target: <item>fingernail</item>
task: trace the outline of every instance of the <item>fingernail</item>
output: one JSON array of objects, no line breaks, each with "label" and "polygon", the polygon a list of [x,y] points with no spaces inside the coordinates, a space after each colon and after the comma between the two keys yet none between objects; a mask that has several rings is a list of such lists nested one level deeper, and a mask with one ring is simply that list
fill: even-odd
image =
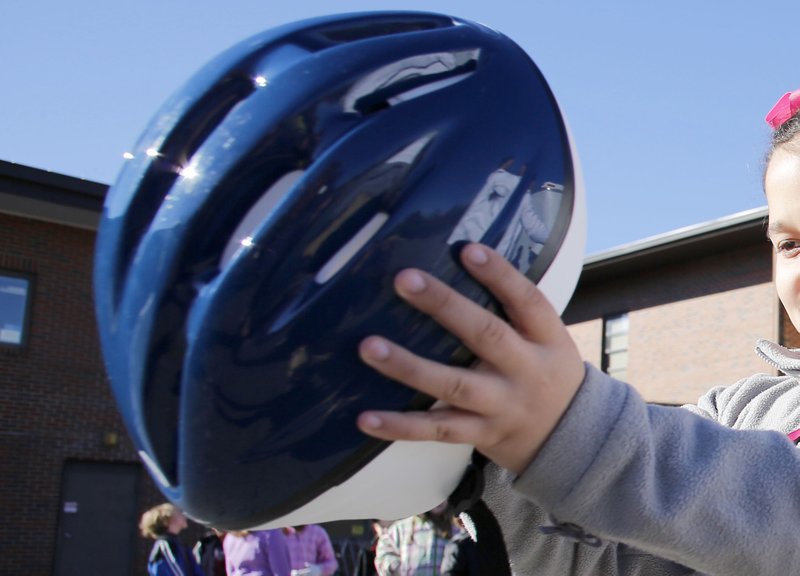
[{"label": "fingernail", "polygon": [[378,338],[370,338],[364,342],[364,352],[371,358],[377,360],[384,360],[388,358],[390,353],[389,346],[382,340]]},{"label": "fingernail", "polygon": [[372,414],[368,414],[364,416],[363,415],[360,422],[362,426],[366,428],[375,429],[379,428],[383,425],[383,421],[379,416]]},{"label": "fingernail", "polygon": [[488,260],[488,255],[485,249],[478,245],[471,245],[465,248],[465,256],[469,262],[474,264],[479,265],[485,264]]},{"label": "fingernail", "polygon": [[422,275],[415,271],[409,270],[400,273],[398,277],[398,284],[405,290],[412,293],[421,293],[426,287],[426,281]]}]

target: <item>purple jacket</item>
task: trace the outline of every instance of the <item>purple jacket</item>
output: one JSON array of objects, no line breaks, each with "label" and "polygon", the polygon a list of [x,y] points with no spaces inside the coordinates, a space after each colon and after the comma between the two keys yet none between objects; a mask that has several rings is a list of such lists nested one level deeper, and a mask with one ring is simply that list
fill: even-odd
[{"label": "purple jacket", "polygon": [[283,533],[279,529],[269,530],[253,531],[243,534],[227,533],[223,541],[223,548],[225,553],[226,569],[228,576],[289,576],[291,571],[289,553]]}]

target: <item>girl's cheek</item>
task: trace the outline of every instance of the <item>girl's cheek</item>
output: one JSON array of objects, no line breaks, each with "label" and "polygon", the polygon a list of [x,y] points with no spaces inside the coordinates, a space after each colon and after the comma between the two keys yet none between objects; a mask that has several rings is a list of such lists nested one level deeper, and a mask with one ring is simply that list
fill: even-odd
[{"label": "girl's cheek", "polygon": [[800,262],[794,261],[783,261],[779,258],[776,263],[776,272],[775,276],[776,288],[779,297],[784,306],[791,315],[794,316],[794,309],[800,299]]}]

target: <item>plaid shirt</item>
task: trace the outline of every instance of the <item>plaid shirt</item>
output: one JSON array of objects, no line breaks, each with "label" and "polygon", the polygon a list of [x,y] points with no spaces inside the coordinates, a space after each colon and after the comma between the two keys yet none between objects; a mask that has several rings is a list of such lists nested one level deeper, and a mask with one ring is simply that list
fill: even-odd
[{"label": "plaid shirt", "polygon": [[338,565],[330,538],[323,527],[315,524],[310,524],[301,529],[292,527],[283,528],[291,560],[291,566],[292,570],[305,568],[307,564],[317,564],[321,566],[323,576],[330,576],[336,572]]},{"label": "plaid shirt", "polygon": [[377,544],[375,565],[379,576],[439,576],[445,547],[449,540],[437,534],[432,523],[419,516],[415,516],[394,522],[381,536]]}]

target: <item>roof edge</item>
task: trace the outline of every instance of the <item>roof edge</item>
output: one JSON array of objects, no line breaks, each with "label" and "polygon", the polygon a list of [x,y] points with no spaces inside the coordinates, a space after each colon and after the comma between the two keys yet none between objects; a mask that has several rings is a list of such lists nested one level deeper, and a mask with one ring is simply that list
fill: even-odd
[{"label": "roof edge", "polygon": [[599,280],[616,274],[633,272],[680,259],[689,255],[696,257],[701,254],[709,254],[733,247],[758,242],[760,237],[766,242],[766,228],[767,206],[762,206],[701,223],[684,227],[588,255],[584,260],[581,282]]},{"label": "roof edge", "polygon": [[86,229],[96,229],[102,210],[104,199],[108,189],[108,185],[10,162],[0,160],[0,212],[30,218]]}]

